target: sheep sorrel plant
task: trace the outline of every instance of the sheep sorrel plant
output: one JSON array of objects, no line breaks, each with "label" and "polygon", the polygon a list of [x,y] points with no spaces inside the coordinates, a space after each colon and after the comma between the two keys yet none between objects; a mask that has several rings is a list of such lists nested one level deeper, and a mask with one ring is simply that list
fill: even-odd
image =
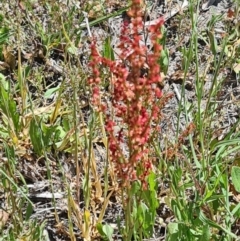
[{"label": "sheep sorrel plant", "polygon": [[[150,237],[153,233],[153,228],[156,212],[158,205],[156,197],[156,187],[155,176],[153,170],[153,161],[151,157],[151,145],[153,137],[157,130],[153,128],[153,123],[157,124],[160,120],[161,114],[161,110],[166,102],[170,95],[164,96],[159,86],[161,79],[159,61],[161,53],[161,46],[159,43],[161,36],[161,28],[163,24],[163,19],[161,18],[153,25],[145,28],[143,20],[143,13],[140,0],[133,0],[130,8],[128,12],[131,21],[124,21],[120,36],[120,43],[118,47],[120,49],[119,58],[113,61],[99,55],[94,40],[91,49],[91,60],[90,65],[92,69],[92,75],[89,81],[92,91],[92,104],[98,112],[104,114],[108,136],[108,145],[111,163],[114,163],[117,180],[122,192],[122,202],[124,210],[125,219],[124,228],[121,229],[124,240],[141,240],[145,237]],[[100,91],[101,87],[101,70],[108,69],[110,73],[110,104],[102,103]],[[143,31],[148,34],[152,44],[151,52],[147,47],[144,40]]]}]

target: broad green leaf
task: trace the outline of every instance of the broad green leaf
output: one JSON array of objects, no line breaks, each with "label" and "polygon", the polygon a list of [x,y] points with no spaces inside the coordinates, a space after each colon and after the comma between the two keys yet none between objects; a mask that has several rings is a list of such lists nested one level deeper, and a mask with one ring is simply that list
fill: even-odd
[{"label": "broad green leaf", "polygon": [[51,88],[46,91],[44,95],[44,99],[45,97],[46,99],[51,97],[53,93],[57,92],[59,90],[59,86],[53,88]]},{"label": "broad green leaf", "polygon": [[61,139],[63,139],[65,137],[66,133],[62,126],[56,126],[55,131],[55,136],[54,137],[55,141]]},{"label": "broad green leaf", "polygon": [[77,54],[77,48],[73,45],[71,45],[71,46],[67,48],[67,50],[70,54],[75,55]]},{"label": "broad green leaf", "polygon": [[[7,116],[9,123],[10,121],[13,125],[12,130],[13,131],[17,133],[19,129],[19,115],[17,111],[16,103],[9,94],[4,88],[1,84],[0,86],[0,109],[2,109],[2,112]],[[11,124],[10,125],[11,127]]]},{"label": "broad green leaf", "polygon": [[7,82],[4,75],[0,73],[0,85],[7,91],[8,91],[10,86],[10,82],[8,80]]},{"label": "broad green leaf", "polygon": [[104,233],[108,239],[110,241],[114,240],[112,239],[113,231],[114,231],[112,227],[110,225],[106,224],[104,225],[103,225],[102,229]]},{"label": "broad green leaf", "polygon": [[152,172],[151,172],[148,177],[149,189],[151,191],[155,191],[156,183],[156,175]]},{"label": "broad green leaf", "polygon": [[96,227],[99,233],[103,238],[105,234],[103,231],[103,225],[101,223],[97,223]]},{"label": "broad green leaf", "polygon": [[240,192],[240,167],[236,166],[233,166],[231,172],[232,181],[235,189],[237,192]]},{"label": "broad green leaf", "polygon": [[0,87],[0,107],[4,113],[5,115],[9,117],[9,96],[7,92],[5,91],[3,87]]},{"label": "broad green leaf", "polygon": [[208,34],[210,42],[210,48],[214,56],[215,55],[217,54],[217,41],[215,36],[213,32],[212,31],[208,31]]},{"label": "broad green leaf", "polygon": [[179,228],[178,223],[176,223],[172,222],[174,223],[169,223],[167,227],[168,231],[170,235],[178,232],[179,230]]},{"label": "broad green leaf", "polygon": [[131,187],[131,190],[130,191],[132,196],[136,194],[140,189],[140,187],[139,182],[135,181],[135,183],[134,181]]},{"label": "broad green leaf", "polygon": [[236,215],[239,219],[240,215],[240,203],[237,203],[239,204],[235,206],[231,212],[232,215]]},{"label": "broad green leaf", "polygon": [[202,235],[199,240],[200,241],[209,241],[211,236],[210,230],[208,225],[204,225],[203,228]]},{"label": "broad green leaf", "polygon": [[9,104],[10,118],[12,119],[14,126],[16,132],[18,133],[19,127],[19,115],[17,111],[17,108],[16,103],[13,99],[9,99]]},{"label": "broad green leaf", "polygon": [[[54,138],[54,134],[56,133],[57,126],[48,126],[42,123],[41,127],[43,132],[43,142],[45,147],[47,147],[51,144],[53,143],[51,143],[53,136]],[[54,142],[59,140],[53,140]]]},{"label": "broad green leaf", "polygon": [[161,67],[161,71],[166,75],[168,70],[169,64],[169,53],[167,49],[163,49],[161,53],[161,54],[160,58],[159,63]]},{"label": "broad green leaf", "polygon": [[103,48],[103,57],[107,58],[108,59],[112,60],[116,59],[114,57],[114,53],[113,49],[111,45],[111,38],[109,35],[105,40]]},{"label": "broad green leaf", "polygon": [[28,221],[33,212],[33,207],[31,203],[28,203],[28,205],[26,211],[26,220]]},{"label": "broad green leaf", "polygon": [[9,37],[9,29],[7,27],[4,27],[0,28],[0,44],[2,44],[6,42],[7,42],[7,41]]},{"label": "broad green leaf", "polygon": [[71,127],[70,124],[70,122],[68,118],[63,116],[62,119],[62,123],[64,131],[69,131]]},{"label": "broad green leaf", "polygon": [[36,118],[32,118],[32,119],[30,123],[30,127],[29,131],[31,142],[33,146],[35,152],[39,155],[41,155],[43,150],[42,141],[42,132],[39,124]]}]

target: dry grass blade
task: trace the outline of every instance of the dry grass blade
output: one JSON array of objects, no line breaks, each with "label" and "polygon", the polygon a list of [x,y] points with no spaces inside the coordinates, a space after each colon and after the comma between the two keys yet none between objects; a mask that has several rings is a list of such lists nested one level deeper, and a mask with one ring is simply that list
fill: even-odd
[{"label": "dry grass blade", "polygon": [[0,210],[0,230],[4,228],[6,224],[9,219],[9,215],[5,210],[1,209]]}]

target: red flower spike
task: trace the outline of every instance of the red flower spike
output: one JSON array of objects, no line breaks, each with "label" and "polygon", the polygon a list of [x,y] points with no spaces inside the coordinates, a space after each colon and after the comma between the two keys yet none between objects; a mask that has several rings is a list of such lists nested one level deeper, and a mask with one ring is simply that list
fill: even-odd
[{"label": "red flower spike", "polygon": [[[165,102],[158,102],[163,96],[161,89],[156,86],[161,80],[160,71],[160,67],[158,63],[162,48],[157,39],[161,36],[161,28],[163,24],[163,18],[159,19],[156,24],[152,25],[148,28],[153,47],[152,53],[149,53],[147,48],[144,44],[144,38],[141,34],[144,24],[142,17],[143,13],[141,8],[142,0],[132,0],[132,5],[128,13],[131,21],[124,21],[122,27],[119,48],[120,49],[119,60],[112,61],[104,58],[99,55],[96,49],[95,43],[91,46],[92,58],[90,65],[92,69],[92,75],[89,79],[89,83],[92,87],[93,100],[91,104],[99,106],[100,104],[100,69],[101,65],[108,69],[111,73],[111,112],[113,116],[106,116],[106,128],[109,138],[109,144],[110,158],[115,164],[116,172],[123,185],[128,185],[135,180],[139,180],[142,184],[143,188],[147,188],[147,177],[152,169],[152,160],[149,156],[149,148],[152,135],[154,131],[151,124],[159,120],[161,114],[161,110]],[[142,71],[147,65],[147,70],[143,76]],[[107,109],[107,106],[102,105],[100,110]],[[158,103],[162,103],[160,107]]]}]

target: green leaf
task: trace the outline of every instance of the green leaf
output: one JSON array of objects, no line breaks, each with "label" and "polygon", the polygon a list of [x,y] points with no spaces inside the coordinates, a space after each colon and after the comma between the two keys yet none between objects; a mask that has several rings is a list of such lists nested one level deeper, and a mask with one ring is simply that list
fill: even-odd
[{"label": "green leaf", "polygon": [[46,148],[51,144],[53,143],[51,141],[57,142],[58,140],[59,134],[60,134],[57,126],[48,126],[43,123],[41,124],[42,136],[44,145]]},{"label": "green leaf", "polygon": [[103,225],[100,223],[99,222],[96,226],[98,231],[102,238],[104,238],[104,240],[106,239],[110,241],[112,241],[113,229],[110,225],[107,224]]},{"label": "green leaf", "polygon": [[109,35],[105,40],[103,48],[103,57],[104,57],[113,61],[115,59],[114,56],[114,52],[112,47],[111,46],[111,38]]},{"label": "green leaf", "polygon": [[7,82],[4,75],[0,73],[0,83],[3,88],[7,91],[8,91],[10,86],[10,82],[8,80]]},{"label": "green leaf", "polygon": [[51,97],[51,95],[59,90],[59,86],[52,88],[49,89],[45,92],[44,97],[45,98],[47,99]]},{"label": "green leaf", "polygon": [[10,99],[9,100],[9,104],[10,118],[12,119],[14,126],[16,132],[18,132],[19,128],[19,115],[17,111],[16,102],[14,100]]},{"label": "green leaf", "polygon": [[9,95],[4,89],[1,85],[0,88],[0,107],[5,115],[9,117]]},{"label": "green leaf", "polygon": [[28,221],[33,212],[33,207],[31,203],[28,203],[28,205],[26,211],[26,221]]},{"label": "green leaf", "polygon": [[[218,160],[227,156],[228,156],[233,153],[239,149],[240,149],[239,141],[239,137],[238,135],[236,139],[226,140],[221,141],[216,144],[213,149],[215,149],[219,148],[216,154],[215,155],[215,159],[217,163],[218,161]],[[229,148],[229,146],[234,146],[233,148]],[[239,125],[239,123],[240,121],[237,121]]]},{"label": "green leaf", "polygon": [[30,123],[30,127],[29,131],[31,142],[33,146],[34,150],[39,156],[41,155],[43,150],[42,139],[42,132],[40,126],[35,116],[35,118],[32,118],[31,122]]},{"label": "green leaf", "polygon": [[99,233],[102,237],[104,237],[103,226],[101,223],[97,223],[96,227]]},{"label": "green leaf", "polygon": [[168,231],[170,235],[177,233],[179,230],[178,223],[169,223],[167,227]]},{"label": "green leaf", "polygon": [[63,116],[62,119],[63,130],[61,131],[69,131],[70,129],[71,128],[69,119]]},{"label": "green leaf", "polygon": [[155,191],[156,183],[156,175],[152,172],[151,172],[148,177],[149,189],[151,191]]},{"label": "green leaf", "polygon": [[159,63],[161,67],[161,71],[166,75],[168,70],[169,64],[169,53],[167,49],[163,49],[161,53],[161,54],[160,58]]},{"label": "green leaf", "polygon": [[215,37],[213,32],[212,31],[208,31],[208,34],[210,42],[210,48],[214,56],[215,55],[217,54],[217,41]]},{"label": "green leaf", "polygon": [[203,227],[203,231],[201,232],[203,232],[201,237],[200,237],[199,241],[209,241],[210,240],[210,236],[211,236],[210,230],[208,225],[204,225]]},{"label": "green leaf", "polygon": [[223,231],[231,237],[235,239],[238,237],[233,233],[227,229],[221,226],[215,222],[207,218],[206,217],[203,213],[204,212],[200,211],[199,219],[204,223],[202,224],[206,224],[210,226],[218,229]]},{"label": "green leaf", "polygon": [[9,29],[7,27],[4,27],[0,28],[0,44],[2,44],[6,42],[7,42],[7,41],[9,37]]},{"label": "green leaf", "polygon": [[[17,111],[16,103],[9,94],[4,88],[2,84],[3,82],[0,85],[0,109],[2,109],[2,111],[7,117],[9,122],[12,122],[14,128],[11,130],[17,133],[19,129],[19,115]],[[10,127],[12,127],[11,125],[10,123]],[[4,81],[4,80],[5,79],[1,80]]]},{"label": "green leaf", "polygon": [[240,216],[240,203],[238,203],[233,209],[231,212],[232,215],[237,217],[238,219]]},{"label": "green leaf", "polygon": [[131,187],[131,190],[130,191],[132,196],[136,195],[136,193],[140,190],[140,186],[139,182],[135,181],[135,183],[134,181]]},{"label": "green leaf", "polygon": [[233,166],[231,172],[232,181],[235,189],[237,192],[240,192],[240,167],[236,166]]},{"label": "green leaf", "polygon": [[75,55],[77,54],[77,47],[76,47],[73,45],[71,45],[71,46],[67,48],[67,50],[70,54]]},{"label": "green leaf", "polygon": [[102,229],[107,238],[111,241],[114,239],[112,239],[113,231],[114,231],[112,227],[110,225],[106,224],[107,225],[103,225]]},{"label": "green leaf", "polygon": [[56,126],[55,129],[55,136],[54,137],[55,141],[61,140],[62,139],[66,136],[66,132],[63,128],[62,126]]}]

